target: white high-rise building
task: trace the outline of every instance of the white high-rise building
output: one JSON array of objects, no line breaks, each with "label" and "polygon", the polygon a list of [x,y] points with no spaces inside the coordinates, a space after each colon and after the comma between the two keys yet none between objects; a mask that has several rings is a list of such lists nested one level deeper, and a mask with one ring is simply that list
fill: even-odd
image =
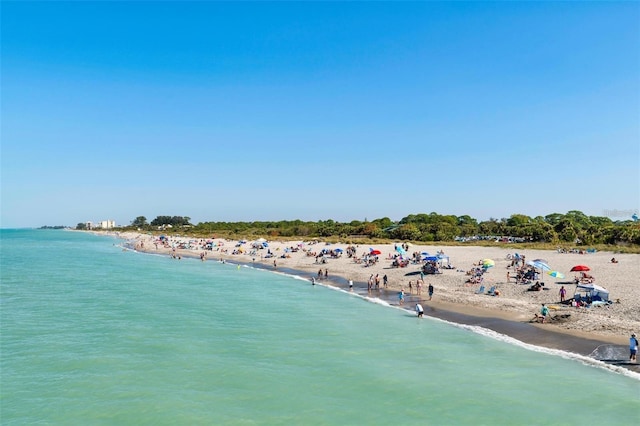
[{"label": "white high-rise building", "polygon": [[116,227],[115,221],[113,220],[102,220],[104,221],[100,221],[98,226],[103,229],[112,229]]}]

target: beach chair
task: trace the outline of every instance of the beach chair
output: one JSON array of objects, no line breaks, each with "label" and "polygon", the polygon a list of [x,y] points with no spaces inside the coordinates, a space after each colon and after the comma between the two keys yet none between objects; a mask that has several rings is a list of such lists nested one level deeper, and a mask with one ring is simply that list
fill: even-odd
[{"label": "beach chair", "polygon": [[481,285],[475,293],[476,294],[483,294],[485,290],[485,286],[483,285]]},{"label": "beach chair", "polygon": [[494,296],[495,296],[495,294],[496,286],[492,286],[487,293],[487,295]]}]

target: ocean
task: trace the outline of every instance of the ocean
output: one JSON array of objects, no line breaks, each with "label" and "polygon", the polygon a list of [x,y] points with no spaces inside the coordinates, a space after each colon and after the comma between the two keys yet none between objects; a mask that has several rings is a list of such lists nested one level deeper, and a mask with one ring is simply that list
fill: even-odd
[{"label": "ocean", "polygon": [[4,425],[46,424],[195,425],[528,425],[636,424],[640,418],[640,375],[627,370],[563,352],[531,346],[478,327],[459,325],[428,317],[423,319],[385,302],[324,285],[313,286],[306,278],[212,260],[178,259],[124,250],[116,238],[59,230],[0,230],[1,244],[0,335],[1,353],[0,422]]}]

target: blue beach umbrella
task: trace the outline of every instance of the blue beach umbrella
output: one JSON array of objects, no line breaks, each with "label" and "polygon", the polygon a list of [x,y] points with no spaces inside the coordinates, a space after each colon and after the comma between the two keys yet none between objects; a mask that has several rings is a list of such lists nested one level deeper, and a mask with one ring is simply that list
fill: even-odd
[{"label": "blue beach umbrella", "polygon": [[550,271],[551,267],[543,260],[541,259],[537,259],[539,260],[535,260],[527,262],[527,264],[541,270],[546,271]]}]

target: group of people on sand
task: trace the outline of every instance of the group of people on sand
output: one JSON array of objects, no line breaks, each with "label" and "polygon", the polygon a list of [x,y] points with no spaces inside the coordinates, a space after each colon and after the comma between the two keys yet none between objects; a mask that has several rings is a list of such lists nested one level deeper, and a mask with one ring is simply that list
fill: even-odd
[{"label": "group of people on sand", "polygon": [[370,292],[375,289],[376,290],[380,290],[380,284],[381,280],[382,280],[384,288],[387,288],[388,284],[388,278],[386,274],[381,278],[378,273],[375,276],[371,274],[368,281],[368,292]]},{"label": "group of people on sand", "polygon": [[515,267],[515,271],[513,273],[510,271],[507,272],[507,282],[511,282],[512,279],[514,279],[516,284],[520,283],[525,284],[529,283],[533,281],[538,278],[537,272],[533,266],[528,265],[524,265],[519,267]]}]

